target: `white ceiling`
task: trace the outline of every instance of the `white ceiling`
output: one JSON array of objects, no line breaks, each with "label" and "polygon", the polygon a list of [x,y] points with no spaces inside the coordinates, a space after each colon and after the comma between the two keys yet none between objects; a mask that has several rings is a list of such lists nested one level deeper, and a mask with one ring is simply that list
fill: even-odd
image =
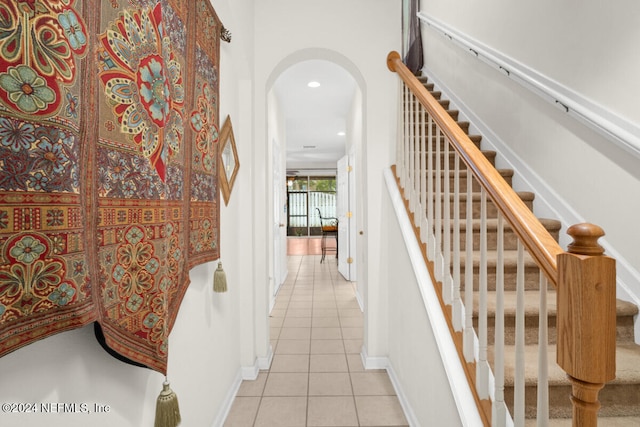
[{"label": "white ceiling", "polygon": [[[347,136],[339,136],[338,132],[346,132],[347,117],[355,94],[356,86],[355,80],[346,70],[332,62],[323,60],[309,60],[292,65],[280,75],[274,85],[274,90],[284,117],[286,137],[287,169],[324,169],[333,165],[345,154],[345,145]],[[317,81],[321,86],[311,89],[307,84],[311,81]]]}]

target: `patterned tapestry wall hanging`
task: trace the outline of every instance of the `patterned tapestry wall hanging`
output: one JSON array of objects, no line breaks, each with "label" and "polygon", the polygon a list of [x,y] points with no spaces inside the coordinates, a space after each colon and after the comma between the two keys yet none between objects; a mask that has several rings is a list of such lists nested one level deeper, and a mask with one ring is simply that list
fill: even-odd
[{"label": "patterned tapestry wall hanging", "polygon": [[59,0],[33,1],[0,0],[0,221],[0,356],[46,336],[98,320],[108,346],[130,360],[166,373],[167,339],[188,284],[189,267],[219,258],[219,203],[217,171],[219,20],[207,0],[133,0],[89,1]]},{"label": "patterned tapestry wall hanging", "polygon": [[90,66],[87,28],[83,16],[87,5],[79,1],[26,2],[11,0],[1,0],[0,5],[0,161],[0,350],[2,354],[55,333],[81,326],[96,319],[98,314],[93,299],[94,284],[90,261],[96,250],[87,243],[91,234],[86,196],[88,152],[86,142],[83,138],[83,124],[90,119],[84,106],[91,96],[84,89],[84,76]]}]

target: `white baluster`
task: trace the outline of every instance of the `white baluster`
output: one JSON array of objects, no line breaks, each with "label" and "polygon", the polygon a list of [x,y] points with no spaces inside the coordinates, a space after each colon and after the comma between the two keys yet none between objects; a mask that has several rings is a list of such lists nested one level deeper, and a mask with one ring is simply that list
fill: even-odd
[{"label": "white baluster", "polygon": [[434,179],[440,179],[435,175],[433,141],[434,137],[433,126],[433,118],[429,115],[427,124],[428,128],[428,140],[427,144],[428,148],[428,194],[427,209],[429,236],[428,253],[432,259],[435,259],[435,240],[434,236],[435,231],[434,216]]},{"label": "white baluster", "polygon": [[411,94],[407,107],[409,111],[409,133],[408,137],[409,145],[408,149],[409,153],[408,164],[407,186],[405,190],[405,195],[408,199],[408,205],[410,212],[414,213],[415,209],[414,201],[415,189],[414,183],[415,163],[415,137],[414,133],[415,127],[415,113],[413,109],[415,95]]},{"label": "white baluster", "polygon": [[443,279],[442,250],[442,178],[442,160],[441,158],[442,154],[439,142],[441,135],[440,127],[436,126],[435,141],[436,155],[435,153],[436,169],[435,210],[435,238],[434,267],[436,280],[442,283]]},{"label": "white baluster", "polygon": [[548,318],[547,295],[548,281],[542,272],[540,272],[540,294],[539,313],[538,360],[537,408],[537,427],[547,427],[549,419],[549,398],[548,375]]},{"label": "white baluster", "polygon": [[428,139],[427,141],[426,124],[427,116],[424,106],[421,109],[421,167],[421,207],[420,224],[421,242],[426,244],[428,240],[428,226],[429,224],[427,218],[427,199],[428,195],[427,186],[427,174],[431,173],[426,163],[427,153],[426,155]]},{"label": "white baluster", "polygon": [[504,426],[506,422],[506,408],[504,398],[504,296],[504,221],[502,214],[498,213],[497,238],[496,290],[495,336],[494,341],[494,351],[495,355],[494,370],[495,382],[492,425],[499,427]]},{"label": "white baluster", "polygon": [[407,130],[407,114],[405,106],[405,102],[407,95],[408,89],[405,84],[403,87],[401,107],[402,115],[402,121],[401,125],[402,129],[401,133],[402,133],[399,143],[397,163],[397,177],[399,180],[399,184],[402,189],[404,186],[403,179],[404,173],[404,165],[405,153],[404,153]]},{"label": "white baluster", "polygon": [[407,88],[406,84],[402,81],[401,88],[401,95],[399,101],[399,107],[398,118],[399,122],[398,129],[398,138],[396,144],[396,176],[401,179],[403,168],[402,162],[404,157],[403,153],[405,133],[404,130],[406,117],[405,116],[404,101],[406,96]]},{"label": "white baluster", "polygon": [[487,288],[487,229],[486,225],[487,221],[486,206],[486,192],[483,187],[481,191],[480,238],[479,295],[478,333],[479,339],[479,358],[476,370],[477,389],[480,399],[486,399],[489,395],[489,368],[487,360]]},{"label": "white baluster", "polygon": [[524,425],[525,413],[525,365],[524,361],[525,351],[525,335],[524,298],[525,278],[524,249],[520,240],[518,240],[517,251],[517,265],[516,328],[515,369],[514,392],[514,421],[516,425]]},{"label": "white baluster", "polygon": [[464,319],[463,307],[460,288],[461,274],[460,224],[460,181],[459,177],[460,173],[460,160],[458,154],[455,152],[454,169],[454,191],[453,201],[454,207],[453,246],[453,275],[454,299],[452,311],[453,321],[453,326],[455,331],[462,331]]},{"label": "white baluster", "polygon": [[406,188],[407,182],[407,170],[409,162],[409,125],[410,121],[408,107],[409,100],[411,95],[410,90],[406,87],[405,94],[405,98],[403,102],[404,118],[404,122],[403,155],[404,153],[403,161],[402,173],[400,176],[402,189]]},{"label": "white baluster", "polygon": [[443,262],[444,262],[442,283],[443,287],[443,299],[446,305],[451,305],[453,302],[453,289],[451,273],[451,224],[450,201],[451,196],[450,185],[450,164],[449,160],[450,150],[449,141],[443,137],[438,139],[438,146],[443,140],[444,146],[443,160],[444,168],[444,186],[443,193],[441,197],[443,205],[443,216],[444,220],[443,227]]},{"label": "white baluster", "polygon": [[[414,148],[414,164],[415,162],[414,171],[414,202],[413,200],[414,208],[414,213],[419,212],[420,194],[420,185],[421,181],[420,174],[420,121],[419,112],[422,106],[416,96],[415,99],[415,107],[413,112],[414,116],[414,139],[412,143]],[[419,223],[419,218],[415,222],[417,226]]]},{"label": "white baluster", "polygon": [[464,352],[465,360],[469,363],[475,362],[476,336],[473,327],[473,317],[474,283],[473,242],[473,226],[472,222],[473,218],[473,176],[471,170],[467,167],[467,181],[466,224],[465,246],[466,248],[465,261],[465,323],[464,346]]}]

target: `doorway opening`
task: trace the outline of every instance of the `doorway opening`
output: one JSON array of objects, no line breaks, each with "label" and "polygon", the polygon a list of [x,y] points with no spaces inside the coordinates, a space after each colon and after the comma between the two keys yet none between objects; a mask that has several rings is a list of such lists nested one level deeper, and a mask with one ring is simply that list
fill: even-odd
[{"label": "doorway opening", "polygon": [[329,242],[335,246],[335,252],[330,252],[337,260],[339,272],[348,280],[356,281],[356,248],[359,235],[356,230],[360,214],[355,204],[362,204],[362,195],[356,197],[358,184],[365,171],[353,168],[355,162],[360,163],[363,148],[364,122],[364,81],[357,67],[349,60],[338,53],[324,50],[310,49],[293,54],[281,62],[274,71],[268,84],[267,108],[268,138],[272,143],[271,150],[279,146],[280,154],[274,153],[272,167],[274,206],[271,220],[273,233],[273,256],[269,258],[274,272],[273,292],[274,296],[288,275],[286,263],[290,240],[307,240],[296,244],[305,246],[309,251],[309,242],[322,237],[320,216],[337,218],[339,226],[335,237]]},{"label": "doorway opening", "polygon": [[287,237],[295,237],[318,236],[322,235],[320,214],[324,217],[336,217],[336,176],[287,176]]}]

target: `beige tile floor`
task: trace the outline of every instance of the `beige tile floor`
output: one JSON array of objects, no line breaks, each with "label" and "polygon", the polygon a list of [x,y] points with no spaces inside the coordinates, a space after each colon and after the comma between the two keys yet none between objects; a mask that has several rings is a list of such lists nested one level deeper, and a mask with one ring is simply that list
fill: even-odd
[{"label": "beige tile floor", "polygon": [[335,259],[331,257],[321,264],[319,255],[290,255],[288,259],[289,277],[280,290],[270,319],[271,335],[274,357],[270,370],[261,372],[255,381],[243,381],[225,423],[225,427],[334,426],[346,427],[359,426],[408,426],[407,421],[386,371],[364,370],[360,355],[363,331],[363,316],[355,297],[354,283],[344,280],[337,270]]}]

